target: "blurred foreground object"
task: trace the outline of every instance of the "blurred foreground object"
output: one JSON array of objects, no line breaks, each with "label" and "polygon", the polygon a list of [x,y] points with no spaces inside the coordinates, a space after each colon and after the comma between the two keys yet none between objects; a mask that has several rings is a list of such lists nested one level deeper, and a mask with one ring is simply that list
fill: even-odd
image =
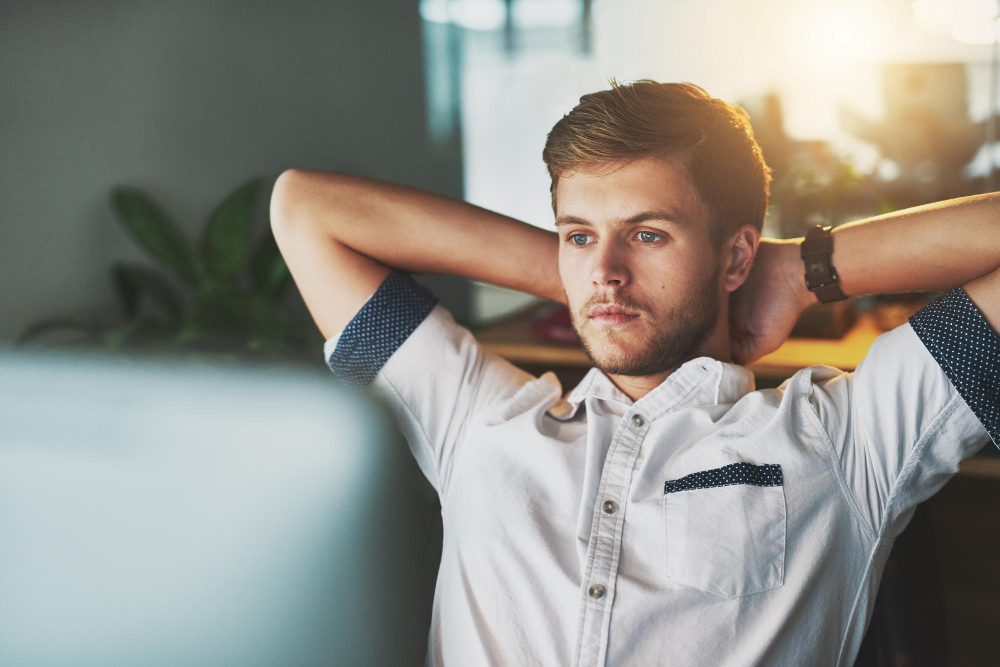
[{"label": "blurred foreground object", "polygon": [[576,345],[582,344],[572,324],[572,320],[568,307],[562,304],[545,304],[537,309],[531,316],[531,329],[537,340],[554,343]]},{"label": "blurred foreground object", "polygon": [[325,369],[311,373],[275,366],[250,368],[196,367],[179,358],[171,362],[110,357],[81,359],[64,352],[0,350],[0,663],[6,667],[210,666],[215,667],[421,664],[425,653],[436,562],[424,558],[427,538],[415,463],[383,407],[333,381]]}]

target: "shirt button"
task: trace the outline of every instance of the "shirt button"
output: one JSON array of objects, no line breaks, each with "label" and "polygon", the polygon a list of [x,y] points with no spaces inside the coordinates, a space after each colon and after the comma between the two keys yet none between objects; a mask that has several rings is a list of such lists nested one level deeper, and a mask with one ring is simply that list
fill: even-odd
[{"label": "shirt button", "polygon": [[605,592],[605,587],[600,584],[594,584],[589,588],[588,592],[591,597],[597,599],[602,598]]},{"label": "shirt button", "polygon": [[643,418],[640,414],[636,413],[632,415],[631,420],[634,426],[638,428],[643,426],[644,422]]},{"label": "shirt button", "polygon": [[612,500],[606,500],[602,506],[604,512],[610,514],[614,514],[617,509],[617,504]]}]

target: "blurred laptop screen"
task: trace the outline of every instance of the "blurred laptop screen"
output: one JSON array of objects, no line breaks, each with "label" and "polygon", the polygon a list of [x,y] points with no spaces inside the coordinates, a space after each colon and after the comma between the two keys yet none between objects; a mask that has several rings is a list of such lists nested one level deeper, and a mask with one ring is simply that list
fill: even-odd
[{"label": "blurred laptop screen", "polygon": [[7,667],[152,665],[374,665],[423,663],[434,573],[422,565],[427,544],[413,479],[415,463],[385,410],[364,394],[342,388],[319,362],[316,373],[283,365],[228,366],[47,351],[0,350],[0,664]]}]

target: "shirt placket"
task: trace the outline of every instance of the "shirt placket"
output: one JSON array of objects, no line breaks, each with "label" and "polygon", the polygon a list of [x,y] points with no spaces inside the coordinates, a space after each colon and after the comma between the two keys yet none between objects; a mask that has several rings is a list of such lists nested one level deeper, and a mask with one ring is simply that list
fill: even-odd
[{"label": "shirt placket", "polygon": [[579,627],[576,666],[587,667],[604,665],[606,655],[611,615],[611,605],[615,593],[626,505],[632,470],[642,441],[649,427],[646,417],[639,410],[627,411],[617,429],[604,464],[599,491],[595,505],[586,568],[583,581],[581,618]]}]

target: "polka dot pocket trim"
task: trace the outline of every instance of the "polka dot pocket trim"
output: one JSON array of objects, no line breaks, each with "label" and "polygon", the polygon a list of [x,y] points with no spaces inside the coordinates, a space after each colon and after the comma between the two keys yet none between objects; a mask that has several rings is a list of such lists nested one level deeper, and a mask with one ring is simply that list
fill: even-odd
[{"label": "polka dot pocket trim", "polygon": [[1000,353],[1000,337],[961,287],[956,287],[935,299],[907,319],[911,327],[969,407],[987,430],[994,443],[1000,443]]},{"label": "polka dot pocket trim", "polygon": [[758,486],[783,486],[783,478],[780,464],[765,464],[757,465],[747,462],[738,462],[718,468],[692,473],[677,480],[667,480],[664,485],[664,494],[694,489],[716,487],[740,484],[748,484]]},{"label": "polka dot pocket trim", "polygon": [[428,315],[439,301],[431,291],[416,282],[408,272],[395,269],[382,283],[377,290],[346,327],[327,363],[330,369],[343,384],[360,387],[368,385],[392,355]]}]

